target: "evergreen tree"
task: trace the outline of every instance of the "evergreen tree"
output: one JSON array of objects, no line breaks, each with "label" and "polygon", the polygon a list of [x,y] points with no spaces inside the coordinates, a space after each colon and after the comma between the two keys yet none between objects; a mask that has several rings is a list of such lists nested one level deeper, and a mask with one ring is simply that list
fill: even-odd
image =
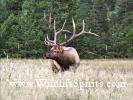
[{"label": "evergreen tree", "polygon": [[[44,45],[44,40],[47,33],[52,40],[53,38],[53,26],[54,18],[56,21],[56,29],[59,30],[62,26],[65,19],[67,19],[67,22],[64,28],[73,32],[72,25],[72,16],[75,20],[76,26],[76,33],[79,33],[82,29],[82,20],[85,19],[85,30],[89,32],[90,28],[92,32],[99,34],[99,37],[95,37],[90,35],[85,34],[82,36],[77,38],[66,46],[72,46],[77,49],[79,53],[81,58],[112,58],[114,57],[121,58],[125,57],[129,58],[133,57],[133,31],[132,27],[133,13],[132,9],[133,1],[131,0],[0,0],[0,13],[1,11],[0,18],[0,57],[5,57],[9,54],[9,57],[22,58],[37,58],[42,57],[47,50],[47,46]],[[59,43],[67,40],[64,38],[65,33],[63,33],[58,36]],[[67,34],[67,39],[73,34]],[[51,13],[51,22],[50,22],[49,18]],[[51,27],[49,27],[50,23],[51,23]]]}]

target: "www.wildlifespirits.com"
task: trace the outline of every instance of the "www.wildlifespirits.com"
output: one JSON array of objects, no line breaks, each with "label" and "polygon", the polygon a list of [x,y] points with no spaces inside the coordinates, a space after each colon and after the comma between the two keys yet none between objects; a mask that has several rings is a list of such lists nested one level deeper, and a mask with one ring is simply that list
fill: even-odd
[{"label": "www.wildlifespirits.com", "polygon": [[54,88],[58,87],[62,88],[66,87],[67,88],[76,87],[74,88],[78,87],[81,91],[82,90],[85,88],[95,88],[93,87],[97,88],[101,88],[105,86],[109,88],[114,87],[118,88],[122,88],[128,86],[127,82],[109,82],[105,83],[101,81],[99,82],[100,81],[95,81],[89,82],[91,81],[85,81],[87,82],[80,81],[77,79],[76,79],[72,81],[70,79],[64,80],[57,80],[55,81],[47,79],[35,79],[34,82],[19,82],[21,81],[17,82],[11,82],[8,84],[12,87],[33,87],[35,85],[40,88],[41,87],[45,87]]}]

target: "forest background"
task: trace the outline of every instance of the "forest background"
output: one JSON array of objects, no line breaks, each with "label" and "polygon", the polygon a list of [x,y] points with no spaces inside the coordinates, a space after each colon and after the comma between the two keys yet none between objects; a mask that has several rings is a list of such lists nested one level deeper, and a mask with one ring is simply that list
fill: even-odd
[{"label": "forest background", "polygon": [[[77,38],[70,43],[65,46],[71,46],[77,49],[81,58],[87,59],[98,58],[133,58],[133,0],[0,0],[0,58],[6,57],[13,58],[42,58],[44,53],[47,51],[47,47],[44,42],[47,33],[52,40],[53,36],[53,27],[49,30],[48,24],[49,19],[49,15],[51,12],[52,20],[52,26],[53,24],[53,20],[56,19],[56,26],[58,30],[62,27],[64,20],[67,19],[67,22],[65,28],[72,31],[72,16],[75,20],[76,24],[76,30],[78,34],[82,29],[82,20],[85,19],[85,31],[89,31],[90,28],[92,32],[97,33],[99,37],[92,36],[87,34],[82,35],[81,37]],[[65,41],[64,33],[59,36],[59,42]],[[72,34],[67,34],[68,39]]]}]

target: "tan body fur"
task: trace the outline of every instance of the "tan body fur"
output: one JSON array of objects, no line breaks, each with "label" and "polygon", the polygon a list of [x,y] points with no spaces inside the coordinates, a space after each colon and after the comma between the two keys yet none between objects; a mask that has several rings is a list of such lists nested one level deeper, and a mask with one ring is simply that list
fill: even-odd
[{"label": "tan body fur", "polygon": [[47,54],[46,52],[46,58],[48,59],[52,59],[51,63],[52,65],[52,69],[54,72],[58,72],[59,70],[59,65],[62,72],[63,71],[70,69],[70,66],[72,66],[72,69],[75,71],[79,65],[80,63],[80,59],[78,54],[75,48],[71,47],[58,46],[54,46],[54,48],[53,46]]}]

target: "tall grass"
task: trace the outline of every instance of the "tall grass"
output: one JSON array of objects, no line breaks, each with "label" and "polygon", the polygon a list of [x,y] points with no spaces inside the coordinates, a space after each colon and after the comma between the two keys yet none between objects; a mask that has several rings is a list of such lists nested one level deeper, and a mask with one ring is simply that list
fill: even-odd
[{"label": "tall grass", "polygon": [[[43,60],[41,59],[37,60],[19,59],[20,60],[14,59],[1,59],[0,62],[0,100],[132,100],[133,96],[133,60],[118,60],[120,59],[114,60],[83,60],[82,59],[81,64],[75,73],[72,71],[65,71],[64,73],[60,72],[56,74],[52,72],[52,71],[47,60]],[[86,87],[82,87],[81,89],[80,85],[76,86],[78,87],[71,86],[73,87],[54,87],[52,88],[45,85],[42,87],[35,85],[35,79],[47,79],[48,81],[57,82],[57,80],[68,80],[73,83],[74,79],[75,80],[80,84],[81,81],[81,85],[86,82],[92,82],[92,83],[96,82],[100,83],[101,81],[103,84],[103,86]],[[33,82],[33,86],[29,87],[26,85],[21,87],[16,83],[16,86],[11,86],[11,82]],[[122,82],[126,82],[124,87],[117,87],[120,86]],[[110,87],[106,86],[110,81]],[[112,87],[112,85],[113,81],[114,83]]]}]

